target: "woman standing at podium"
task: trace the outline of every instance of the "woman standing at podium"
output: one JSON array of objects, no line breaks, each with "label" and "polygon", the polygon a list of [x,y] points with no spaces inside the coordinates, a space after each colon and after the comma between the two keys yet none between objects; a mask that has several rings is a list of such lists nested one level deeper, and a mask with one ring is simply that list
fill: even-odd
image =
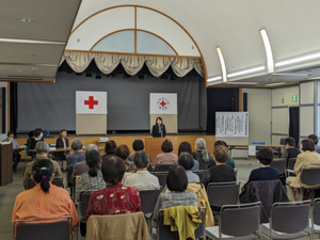
[{"label": "woman standing at podium", "polygon": [[161,117],[157,117],[156,119],[156,123],[153,127],[152,132],[152,136],[155,137],[164,137],[166,136],[166,132],[165,125],[164,125]]}]

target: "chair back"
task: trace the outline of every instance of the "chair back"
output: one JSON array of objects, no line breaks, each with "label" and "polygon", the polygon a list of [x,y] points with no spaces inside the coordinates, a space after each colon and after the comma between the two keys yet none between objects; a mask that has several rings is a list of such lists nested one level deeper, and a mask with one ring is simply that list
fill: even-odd
[{"label": "chair back", "polygon": [[88,219],[86,227],[86,239],[105,240],[124,239],[150,239],[150,238],[146,222],[143,213],[139,211],[140,212],[122,214],[108,215],[91,215]]},{"label": "chair back", "polygon": [[[64,187],[63,182],[63,178],[61,177],[56,177],[52,180],[52,184],[56,185],[56,186],[64,188],[62,187]],[[27,185],[27,189],[30,189],[34,187],[35,186],[35,182],[31,179],[33,178],[29,178],[28,181]]]},{"label": "chair back", "polygon": [[237,204],[239,199],[239,184],[236,183],[238,182],[223,182],[215,183],[213,182],[208,184],[207,191],[208,199],[211,206],[217,207],[221,207],[224,205],[230,205]]},{"label": "chair back", "polygon": [[89,200],[93,191],[81,191],[80,194],[80,199],[78,207],[79,213],[79,218],[84,218],[86,214],[89,202]]},{"label": "chair back", "polygon": [[226,205],[222,207],[220,215],[221,219],[219,225],[219,239],[222,239],[222,234],[229,235],[235,237],[244,237],[250,235],[254,233],[259,232],[260,221],[259,216],[260,218],[260,202],[255,202],[253,203],[244,204],[236,205]]},{"label": "chair back", "polygon": [[164,189],[166,185],[166,180],[168,173],[169,172],[154,172],[151,174],[153,174],[158,177],[160,186]]},{"label": "chair back", "polygon": [[[36,240],[57,240],[55,239],[64,240],[70,240],[70,226],[71,216],[63,216],[65,217],[50,219],[44,219],[20,220],[16,220],[13,225],[16,230],[16,240],[31,240],[29,239]],[[48,222],[50,221],[58,221],[56,222]]]},{"label": "chair back", "polygon": [[316,198],[315,200],[314,198],[313,209],[313,223],[317,225],[320,225],[320,198]]},{"label": "chair back", "polygon": [[163,164],[159,164],[161,165],[156,165],[155,167],[155,171],[163,171],[161,172],[165,171],[169,171],[169,168],[174,165]]},{"label": "chair back", "polygon": [[139,191],[140,195],[141,203],[141,209],[144,214],[149,213],[153,213],[154,209],[158,199],[158,197],[161,191],[159,190],[146,190],[144,191]]},{"label": "chair back", "polygon": [[319,185],[320,183],[320,167],[314,167],[316,168],[303,169],[301,173],[300,180],[302,184],[309,185]]},{"label": "chair back", "polygon": [[286,158],[278,158],[280,159],[275,159],[271,162],[270,166],[277,169],[279,172],[279,174],[286,174],[286,170],[287,160]]},{"label": "chair back", "polygon": [[294,168],[294,166],[296,162],[297,158],[290,158],[288,161],[288,169],[293,170]]},{"label": "chair back", "polygon": [[272,207],[270,221],[270,231],[274,230],[280,232],[289,234],[292,233],[296,233],[300,232],[309,227],[309,218],[310,204],[310,200],[304,200],[306,201],[294,202],[288,202],[274,203]]},{"label": "chair back", "polygon": [[[163,224],[163,215],[164,217],[163,209],[161,209],[160,208],[158,216],[159,215],[157,232],[158,240],[179,240],[179,236],[178,232],[172,232],[171,230],[171,226]],[[200,217],[202,221],[202,222],[199,226],[195,231],[195,239],[203,238],[204,236],[205,226],[206,208],[204,207],[200,207],[202,208],[199,208]]]},{"label": "chair back", "polygon": [[194,171],[193,173],[199,176],[200,182],[201,182],[205,173],[205,170],[197,170],[199,171]]}]

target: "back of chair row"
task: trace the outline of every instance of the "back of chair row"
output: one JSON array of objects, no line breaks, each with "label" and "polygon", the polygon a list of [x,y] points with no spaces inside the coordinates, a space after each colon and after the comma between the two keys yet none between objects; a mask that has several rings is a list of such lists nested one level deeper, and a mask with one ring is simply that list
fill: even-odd
[{"label": "back of chair row", "polygon": [[[63,181],[63,177],[56,177],[52,180],[52,184],[57,185],[55,186],[61,187],[63,188],[64,186]],[[28,180],[27,189],[30,189],[34,187],[35,186],[35,182],[31,179],[33,178],[29,178]]]}]

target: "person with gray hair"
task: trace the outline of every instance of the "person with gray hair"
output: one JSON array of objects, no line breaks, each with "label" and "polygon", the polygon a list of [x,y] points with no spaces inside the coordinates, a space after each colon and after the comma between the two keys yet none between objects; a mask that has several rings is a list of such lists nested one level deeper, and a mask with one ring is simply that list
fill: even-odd
[{"label": "person with gray hair", "polygon": [[206,149],[206,143],[205,139],[201,138],[197,138],[195,142],[195,147],[196,151],[194,152],[193,153],[193,158],[197,160],[198,160],[199,163],[209,163],[211,157],[207,150]]},{"label": "person with gray hair", "polygon": [[148,171],[147,172],[147,168],[149,163],[149,159],[147,153],[143,151],[140,151],[135,154],[134,162],[137,169],[137,172],[133,174],[129,175],[126,176],[124,180],[124,186],[129,187],[134,187],[138,189],[139,191],[146,190],[151,190],[160,189],[159,179]]},{"label": "person with gray hair", "polygon": [[81,162],[85,160],[85,156],[82,152],[83,143],[78,139],[72,140],[71,147],[74,151],[74,153],[68,156],[67,157],[67,167],[71,167],[72,166],[78,162]]},{"label": "person with gray hair", "polygon": [[56,177],[61,177],[62,175],[62,173],[59,165],[57,161],[55,161],[48,157],[48,154],[50,150],[49,145],[45,142],[39,141],[41,142],[37,142],[35,146],[35,150],[36,156],[32,162],[28,163],[24,174],[23,181],[23,185],[26,190],[28,187],[28,179],[31,178],[32,172],[32,168],[35,161],[42,159],[48,159],[52,162],[54,170],[55,176]]},{"label": "person with gray hair", "polygon": [[[90,168],[88,166],[85,161],[80,162],[76,163],[73,166],[72,177],[80,175],[84,173],[89,172]],[[90,154],[90,152],[94,150],[98,152],[99,152],[99,149],[97,145],[93,144],[89,144],[85,149],[85,159],[86,159],[88,154]]]},{"label": "person with gray hair", "polygon": [[178,164],[182,166],[186,171],[187,176],[189,184],[190,183],[200,183],[200,181],[199,176],[191,171],[194,165],[194,160],[191,154],[187,152],[183,152],[179,155],[178,160]]},{"label": "person with gray hair", "polygon": [[79,181],[76,187],[76,200],[79,201],[80,193],[81,191],[90,190],[98,190],[103,189],[107,186],[104,180],[100,169],[101,159],[100,153],[93,148],[92,148],[87,151],[86,152],[86,159],[85,161],[89,168],[88,172],[84,173],[80,176]]}]

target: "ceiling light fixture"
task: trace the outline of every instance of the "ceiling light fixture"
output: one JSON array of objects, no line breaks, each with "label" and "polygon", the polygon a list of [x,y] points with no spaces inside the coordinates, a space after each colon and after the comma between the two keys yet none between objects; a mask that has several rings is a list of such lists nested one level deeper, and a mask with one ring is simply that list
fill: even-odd
[{"label": "ceiling light fixture", "polygon": [[249,74],[262,71],[265,70],[265,66],[258,66],[260,67],[256,67],[240,71],[228,74],[227,77],[231,77],[230,78],[243,75]]},{"label": "ceiling light fixture", "polygon": [[310,54],[305,56],[294,58],[287,60],[281,61],[275,64],[276,67],[278,67],[290,65],[296,63],[304,62],[306,61],[315,59],[320,58],[320,53],[313,53],[315,54]]},{"label": "ceiling light fixture", "polygon": [[267,61],[267,69],[268,73],[273,73],[274,71],[274,61],[272,51],[271,45],[266,29],[262,29],[261,31],[260,29],[260,34],[264,45]]},{"label": "ceiling light fixture", "polygon": [[225,84],[236,85],[255,85],[260,83],[254,82],[228,82]]},{"label": "ceiling light fixture", "polygon": [[221,48],[218,46],[216,49],[219,59],[221,67],[222,73],[222,78],[223,82],[227,82],[227,72],[225,63]]},{"label": "ceiling light fixture", "polygon": [[23,23],[31,23],[35,21],[35,19],[31,18],[20,18],[19,21]]},{"label": "ceiling light fixture", "polygon": [[207,79],[207,82],[212,82],[220,80],[222,80],[222,76],[216,76],[218,77],[214,77]]}]

